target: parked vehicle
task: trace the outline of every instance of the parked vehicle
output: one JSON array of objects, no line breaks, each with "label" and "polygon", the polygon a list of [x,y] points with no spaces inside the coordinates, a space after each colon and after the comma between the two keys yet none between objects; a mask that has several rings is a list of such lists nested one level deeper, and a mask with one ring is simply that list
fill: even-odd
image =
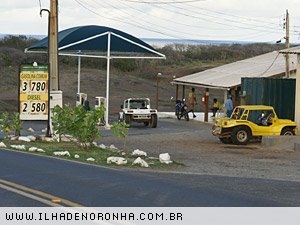
[{"label": "parked vehicle", "polygon": [[186,104],[186,102],[184,98],[181,102],[181,100],[176,100],[175,111],[176,116],[179,121],[183,116],[187,122],[188,120],[189,122],[189,117],[188,112],[189,114],[188,108]]},{"label": "parked vehicle", "polygon": [[263,136],[286,135],[293,135],[297,134],[298,130],[296,123],[290,120],[284,119],[279,119],[276,114],[273,107],[269,106],[259,105],[247,105],[243,106],[239,106],[235,108],[230,118],[223,118],[217,119],[215,124],[213,125],[213,129],[212,134],[218,137],[222,143],[231,143],[239,145],[244,145],[248,143],[251,139],[256,138],[260,138]]},{"label": "parked vehicle", "polygon": [[119,121],[123,121],[128,124],[132,122],[144,123],[145,126],[149,126],[152,128],[156,128],[157,126],[158,117],[157,114],[157,110],[155,109],[151,109],[150,104],[150,99],[148,98],[129,98],[124,101],[124,105],[121,105],[122,110],[119,114]]}]

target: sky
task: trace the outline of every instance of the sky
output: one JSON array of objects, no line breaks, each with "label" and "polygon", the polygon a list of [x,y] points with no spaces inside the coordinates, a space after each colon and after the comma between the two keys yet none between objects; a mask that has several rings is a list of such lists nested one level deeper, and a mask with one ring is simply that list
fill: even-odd
[{"label": "sky", "polygon": [[[59,8],[59,31],[72,27],[83,25],[97,25],[113,27],[141,38],[193,39],[206,40],[234,40],[238,41],[275,42],[281,39],[284,43],[285,32],[284,27],[284,21],[286,10],[289,9],[290,19],[290,38],[291,42],[296,44],[300,42],[300,0],[226,0],[189,0],[58,0]],[[47,35],[48,16],[45,12],[41,18],[39,13],[41,8],[49,9],[50,0],[1,0],[0,13],[0,34],[22,34]]]}]

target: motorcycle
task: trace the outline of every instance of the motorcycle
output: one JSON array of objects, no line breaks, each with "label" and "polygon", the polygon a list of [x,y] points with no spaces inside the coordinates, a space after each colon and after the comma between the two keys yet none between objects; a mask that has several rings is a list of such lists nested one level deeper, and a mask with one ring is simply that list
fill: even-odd
[{"label": "motorcycle", "polygon": [[186,102],[184,98],[181,102],[181,100],[176,100],[175,110],[175,114],[178,120],[181,120],[182,117],[184,117],[186,121],[189,121],[189,117],[188,112],[189,114],[188,108],[186,104]]}]

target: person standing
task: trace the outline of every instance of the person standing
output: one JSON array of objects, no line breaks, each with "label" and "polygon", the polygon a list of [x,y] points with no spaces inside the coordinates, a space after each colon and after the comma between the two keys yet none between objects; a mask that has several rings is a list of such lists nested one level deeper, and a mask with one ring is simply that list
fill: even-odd
[{"label": "person standing", "polygon": [[197,117],[196,116],[194,113],[195,103],[196,104],[197,104],[195,92],[195,88],[192,88],[190,93],[189,94],[189,98],[190,112],[192,112],[193,114],[193,118]]},{"label": "person standing", "polygon": [[220,108],[220,104],[217,100],[217,98],[214,98],[213,101],[213,105],[212,109],[213,117],[217,116],[216,115],[216,113]]},{"label": "person standing", "polygon": [[233,109],[233,103],[232,98],[233,97],[229,96],[225,103],[225,105],[227,117],[230,117],[232,113]]}]

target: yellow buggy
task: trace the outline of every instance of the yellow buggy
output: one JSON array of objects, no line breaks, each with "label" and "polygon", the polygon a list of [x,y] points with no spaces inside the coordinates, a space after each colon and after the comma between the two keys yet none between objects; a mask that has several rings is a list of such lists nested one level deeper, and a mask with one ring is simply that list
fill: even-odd
[{"label": "yellow buggy", "polygon": [[218,137],[222,143],[231,143],[239,145],[244,145],[248,143],[251,139],[256,138],[261,138],[262,136],[285,135],[293,135],[297,134],[297,128],[296,123],[290,120],[286,119],[279,119],[276,114],[273,107],[269,106],[259,105],[245,105],[236,107],[233,111],[230,118],[223,118],[217,119],[215,124],[213,126],[212,134]]}]

